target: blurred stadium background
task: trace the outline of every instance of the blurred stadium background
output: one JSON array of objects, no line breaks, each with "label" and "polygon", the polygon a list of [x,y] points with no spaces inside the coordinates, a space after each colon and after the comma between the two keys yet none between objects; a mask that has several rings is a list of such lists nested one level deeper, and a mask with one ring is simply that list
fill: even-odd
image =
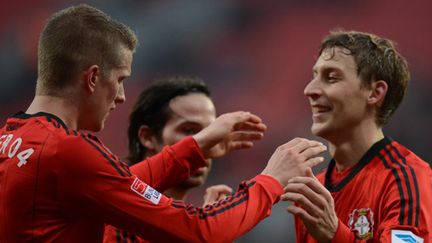
[{"label": "blurred stadium background", "polygon": [[[264,139],[251,150],[234,152],[225,158],[216,161],[206,186],[194,190],[188,198],[189,202],[200,205],[204,188],[208,185],[224,183],[236,188],[239,181],[249,178],[260,172],[276,147],[296,136],[313,138],[309,130],[311,122],[310,111],[303,93],[303,88],[312,76],[311,70],[320,41],[329,31],[336,28],[351,29],[375,33],[397,41],[401,53],[408,59],[412,77],[407,97],[386,129],[388,135],[398,140],[428,161],[432,161],[430,141],[432,118],[431,105],[432,75],[430,60],[432,53],[431,2],[427,0],[410,1],[396,0],[333,0],[329,1],[309,0],[264,1],[252,0],[181,0],[137,1],[93,0],[84,2],[99,8],[130,26],[138,33],[140,45],[134,57],[132,78],[126,82],[127,103],[112,113],[104,131],[97,135],[116,153],[123,156],[127,155],[127,140],[126,133],[129,112],[138,94],[153,78],[169,74],[186,74],[200,76],[209,84],[219,113],[237,110],[248,110],[261,116],[269,127]],[[37,39],[46,19],[57,10],[82,2],[61,0],[16,0],[2,3],[0,14],[0,115],[1,123],[10,115],[20,110],[25,110],[33,98],[37,71]],[[294,242],[293,218],[285,211],[287,203],[281,202],[273,209],[273,214],[256,228],[236,242]]]}]

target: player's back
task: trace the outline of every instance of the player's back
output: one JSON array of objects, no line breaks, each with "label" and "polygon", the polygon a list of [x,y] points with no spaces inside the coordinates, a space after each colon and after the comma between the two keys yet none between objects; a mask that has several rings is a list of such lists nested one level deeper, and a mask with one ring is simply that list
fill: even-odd
[{"label": "player's back", "polygon": [[[65,201],[59,196],[58,179],[58,164],[62,162],[57,160],[57,143],[67,137],[71,131],[67,129],[61,120],[49,114],[41,113],[31,116],[23,113],[19,113],[8,120],[6,124],[0,131],[0,242],[25,242],[29,241],[46,242],[55,239],[61,241],[62,237],[75,234],[75,238],[83,234],[76,234],[74,224],[79,225],[82,231],[82,224],[88,224],[87,230],[99,231],[103,229],[96,229],[91,225],[97,225],[75,216],[71,217],[70,213],[64,207]],[[95,241],[100,239],[85,239],[89,241]]]}]

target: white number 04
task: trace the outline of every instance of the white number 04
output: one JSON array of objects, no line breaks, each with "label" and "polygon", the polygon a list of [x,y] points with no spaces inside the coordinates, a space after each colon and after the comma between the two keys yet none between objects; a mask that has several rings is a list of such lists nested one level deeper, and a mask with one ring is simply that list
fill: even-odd
[{"label": "white number 04", "polygon": [[[27,163],[27,159],[33,154],[34,150],[33,148],[29,148],[25,150],[21,151],[17,154],[18,150],[19,150],[22,143],[22,139],[18,136],[12,143],[9,147],[7,154],[9,158],[15,157],[15,154],[19,161],[17,164],[18,168],[26,164]],[[8,134],[10,135],[4,135],[0,137],[0,152],[1,154],[5,154],[6,150],[7,147],[13,138],[13,134]]]}]

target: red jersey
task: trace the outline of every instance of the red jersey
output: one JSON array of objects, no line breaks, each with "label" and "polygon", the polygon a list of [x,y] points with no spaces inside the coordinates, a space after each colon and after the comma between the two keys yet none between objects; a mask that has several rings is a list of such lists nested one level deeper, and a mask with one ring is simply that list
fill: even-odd
[{"label": "red jersey", "polygon": [[192,242],[213,241],[222,242],[231,241],[243,234],[269,214],[273,203],[277,201],[282,193],[282,188],[275,179],[262,175],[244,183],[231,200],[224,201],[222,206],[214,206],[203,208],[194,208],[165,197],[152,187],[164,190],[186,179],[197,168],[204,166],[206,162],[193,138],[189,137],[170,147],[165,147],[160,154],[130,169],[105,147],[95,136],[68,129],[60,119],[50,114],[40,112],[34,115],[20,113],[7,120],[6,124],[0,131],[0,243],[14,242],[102,242],[105,223],[122,228],[151,240],[162,242],[178,242],[185,241]]},{"label": "red jersey", "polygon": [[[409,150],[397,142],[387,138],[385,138],[375,144],[368,150],[357,164],[347,171],[338,175],[335,168],[335,160],[331,161],[326,171],[317,176],[319,180],[331,193],[335,203],[335,210],[339,220],[339,225],[335,236],[331,242],[421,242],[422,238],[425,243],[432,242],[432,173],[429,165]],[[317,242],[308,233],[300,218],[296,217],[296,228],[297,242]]]}]

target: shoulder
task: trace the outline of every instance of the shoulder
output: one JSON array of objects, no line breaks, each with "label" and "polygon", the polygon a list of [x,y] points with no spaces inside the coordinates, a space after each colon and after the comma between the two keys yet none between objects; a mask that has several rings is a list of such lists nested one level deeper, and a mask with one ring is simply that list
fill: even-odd
[{"label": "shoulder", "polygon": [[76,171],[81,171],[116,174],[122,176],[130,176],[131,174],[127,165],[123,162],[114,154],[95,136],[91,134],[82,132],[77,132],[76,134],[65,136],[63,140],[58,143],[58,151],[57,155],[59,160],[63,163],[65,168]]},{"label": "shoulder", "polygon": [[391,145],[394,152],[397,157],[399,158],[405,163],[410,166],[413,166],[425,169],[425,168],[429,168],[430,170],[430,165],[412,151],[403,145],[395,141],[393,141]]}]

